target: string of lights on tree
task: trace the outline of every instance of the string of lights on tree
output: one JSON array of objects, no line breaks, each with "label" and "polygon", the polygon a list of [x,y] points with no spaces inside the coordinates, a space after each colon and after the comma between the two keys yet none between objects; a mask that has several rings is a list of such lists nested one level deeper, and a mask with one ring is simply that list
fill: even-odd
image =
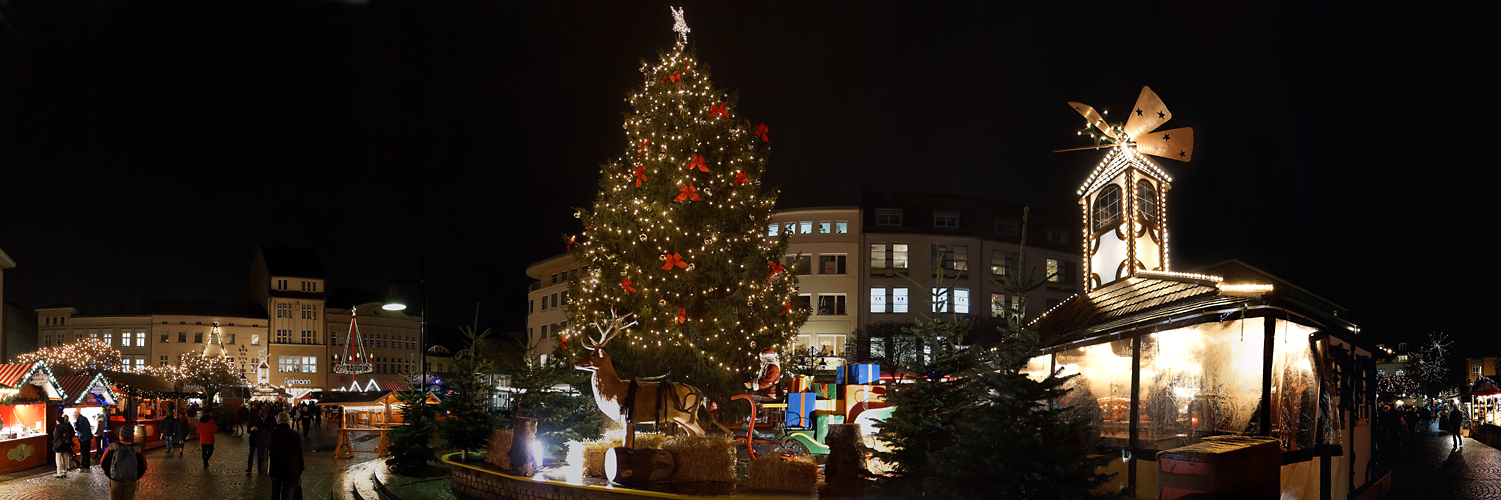
[{"label": "string of lights on tree", "polygon": [[108,371],[119,370],[123,365],[123,357],[120,351],[104,341],[97,339],[87,339],[63,345],[45,347],[17,356],[17,360],[24,363],[41,361],[53,369],[64,368],[76,372],[88,370],[97,371]]},{"label": "string of lights on tree", "polygon": [[650,375],[672,366],[675,376],[693,380],[714,395],[717,387],[728,391],[731,381],[755,370],[759,348],[787,347],[808,313],[792,306],[797,290],[797,278],[779,265],[788,245],[786,235],[764,237],[778,193],[762,191],[760,180],[766,168],[771,129],[738,117],[736,96],[713,88],[708,68],[699,63],[687,42],[688,30],[680,8],[673,11],[678,42],[653,65],[642,62],[643,86],[625,98],[635,110],[624,121],[625,154],[602,167],[598,195],[592,208],[576,210],[584,231],[562,237],[585,274],[570,284],[569,324],[563,339],[585,332],[591,322],[608,320],[611,310],[635,314],[640,324],[608,347],[622,374]]}]

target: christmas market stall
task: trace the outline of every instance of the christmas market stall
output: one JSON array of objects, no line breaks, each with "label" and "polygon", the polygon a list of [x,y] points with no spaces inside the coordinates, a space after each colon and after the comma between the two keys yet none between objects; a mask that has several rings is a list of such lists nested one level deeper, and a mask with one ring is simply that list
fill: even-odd
[{"label": "christmas market stall", "polygon": [[340,415],[340,431],[338,444],[335,451],[334,458],[352,458],[354,453],[366,451],[352,449],[352,436],[356,434],[378,434],[380,441],[374,453],[383,457],[389,444],[387,433],[394,426],[401,425],[399,413],[402,406],[395,391],[353,392],[334,391],[321,393],[317,405],[331,411],[330,415]]},{"label": "christmas market stall", "polygon": [[[135,441],[142,444],[147,448],[164,445],[160,424],[169,414],[177,414],[179,418],[183,417],[184,402],[202,397],[200,393],[182,391],[172,382],[164,378],[145,374],[122,372],[104,372],[120,402],[110,414],[110,431],[117,437],[119,430],[133,421],[135,426]],[[198,421],[198,415],[187,415],[190,436]]]},{"label": "christmas market stall", "polygon": [[[87,419],[93,429],[100,429],[100,424],[108,421],[108,410],[116,405],[119,400],[103,373],[98,373],[91,375],[71,375],[57,378],[67,397],[61,401],[62,413],[67,416],[69,421],[75,421],[80,414]],[[93,446],[97,443],[79,443],[83,446]]]},{"label": "christmas market stall", "polygon": [[49,434],[54,424],[55,413],[49,410],[49,403],[65,400],[67,396],[46,364],[40,362],[0,364],[0,426],[0,452],[5,453],[6,460],[0,461],[0,474],[22,470],[42,465],[48,462],[50,447]]}]

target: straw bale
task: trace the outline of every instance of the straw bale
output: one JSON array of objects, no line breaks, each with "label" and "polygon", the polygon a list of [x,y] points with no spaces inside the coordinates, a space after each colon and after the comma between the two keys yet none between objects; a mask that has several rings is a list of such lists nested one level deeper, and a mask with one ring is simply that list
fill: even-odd
[{"label": "straw bale", "polygon": [[[584,475],[590,477],[605,477],[604,460],[605,452],[612,448],[622,446],[624,432],[620,430],[614,430],[605,433],[603,437],[599,439],[580,442],[576,441],[569,441],[569,465],[582,466]],[[659,433],[637,432],[635,436],[635,447],[639,449],[663,449],[663,442],[667,437]],[[582,457],[582,463],[573,463],[577,457]]]},{"label": "straw bale", "polygon": [[707,482],[735,482],[736,448],[736,441],[731,439],[708,437],[674,436],[665,439],[661,449],[668,451],[673,455],[676,465],[671,480],[676,481]]},{"label": "straw bale", "polygon": [[809,493],[817,492],[818,467],[812,456],[802,456],[789,460],[776,455],[767,455],[754,460],[749,467],[747,488],[753,490],[784,492]]},{"label": "straw bale", "polygon": [[512,429],[493,429],[488,441],[485,461],[503,470],[509,470],[510,466],[509,453],[513,437]]}]

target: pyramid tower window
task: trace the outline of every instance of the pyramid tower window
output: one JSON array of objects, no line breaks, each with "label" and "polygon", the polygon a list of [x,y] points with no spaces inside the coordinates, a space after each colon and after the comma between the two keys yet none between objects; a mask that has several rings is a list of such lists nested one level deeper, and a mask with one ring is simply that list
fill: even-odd
[{"label": "pyramid tower window", "polygon": [[1136,197],[1135,203],[1141,222],[1153,223],[1157,220],[1156,203],[1157,195],[1156,190],[1149,181],[1143,179],[1137,182]]},{"label": "pyramid tower window", "polygon": [[1094,231],[1101,232],[1111,230],[1121,219],[1121,193],[1118,185],[1112,184],[1104,188],[1096,198],[1094,213]]}]

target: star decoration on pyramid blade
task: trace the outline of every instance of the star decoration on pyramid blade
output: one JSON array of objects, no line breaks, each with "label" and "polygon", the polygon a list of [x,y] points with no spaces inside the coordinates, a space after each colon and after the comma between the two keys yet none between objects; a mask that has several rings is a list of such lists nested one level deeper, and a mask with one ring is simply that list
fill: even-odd
[{"label": "star decoration on pyramid blade", "polygon": [[1077,102],[1069,102],[1069,106],[1086,118],[1087,124],[1081,136],[1087,131],[1096,144],[1092,147],[1067,149],[1061,151],[1115,147],[1128,148],[1140,153],[1187,162],[1191,160],[1193,145],[1193,129],[1188,127],[1154,132],[1156,128],[1170,120],[1172,115],[1159,98],[1148,86],[1143,88],[1125,124],[1110,124],[1093,107]]}]

